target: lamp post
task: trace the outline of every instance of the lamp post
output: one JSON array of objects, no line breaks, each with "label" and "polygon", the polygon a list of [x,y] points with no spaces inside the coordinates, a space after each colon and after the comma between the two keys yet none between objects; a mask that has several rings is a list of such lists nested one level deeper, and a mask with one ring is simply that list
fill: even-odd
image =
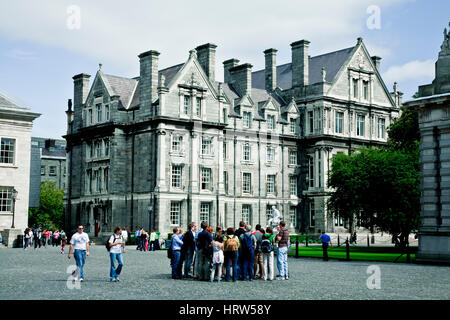
[{"label": "lamp post", "polygon": [[13,212],[12,223],[11,228],[13,229],[15,228],[14,224],[15,214],[15,204],[17,197],[18,191],[15,189],[13,189],[12,192],[12,199],[13,203],[12,214]]}]

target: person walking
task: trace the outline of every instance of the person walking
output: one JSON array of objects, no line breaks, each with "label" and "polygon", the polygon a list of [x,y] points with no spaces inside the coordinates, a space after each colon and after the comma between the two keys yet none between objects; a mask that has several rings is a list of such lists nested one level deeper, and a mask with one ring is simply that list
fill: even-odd
[{"label": "person walking", "polygon": [[208,227],[207,223],[203,221],[201,224],[201,228],[203,231],[199,233],[197,238],[198,260],[198,270],[197,274],[199,280],[204,281],[209,280],[209,269],[212,257],[211,252],[212,254],[210,245],[212,241],[212,237],[211,233],[206,230]]},{"label": "person walking", "polygon": [[201,228],[197,230],[197,226],[196,225],[193,231],[194,235],[195,247],[194,263],[193,274],[194,278],[198,279],[199,269],[198,260],[198,251],[197,242],[199,233],[203,231],[204,230],[200,227]]},{"label": "person walking", "polygon": [[284,221],[281,221],[279,225],[279,231],[276,237],[278,241],[277,256],[277,264],[279,276],[278,280],[288,280],[288,265],[287,256],[289,241],[289,231],[285,228],[286,224]]},{"label": "person walking", "polygon": [[[237,268],[237,275],[238,279],[242,280],[243,278],[243,273],[240,271],[243,270],[243,262],[242,258],[243,256],[241,251],[242,249],[243,248],[239,247],[238,261]],[[236,237],[240,240],[240,236],[246,232],[245,226],[246,228],[246,224],[244,221],[240,221],[239,223],[239,227],[235,232]]]},{"label": "person walking", "polygon": [[158,236],[154,229],[152,229],[150,235],[149,239],[150,243],[149,251],[155,251],[156,247],[156,241],[158,241]]},{"label": "person walking", "polygon": [[331,239],[329,235],[328,235],[324,232],[322,232],[320,238],[319,236],[319,241],[320,239],[322,243],[323,255],[323,259],[324,261],[328,261],[328,252],[327,252],[329,245],[332,246],[331,243]]},{"label": "person walking", "polygon": [[53,233],[52,238],[52,244],[53,248],[54,246],[58,246],[60,235],[59,231],[57,230]]},{"label": "person walking", "polygon": [[84,228],[81,224],[77,228],[77,232],[71,237],[68,258],[70,260],[72,251],[74,248],[74,257],[76,262],[77,268],[73,273],[74,277],[77,274],[78,281],[84,281],[83,268],[85,264],[86,256],[89,256],[90,247],[89,242],[89,236],[84,232]]},{"label": "person walking", "polygon": [[31,230],[30,228],[26,228],[24,232],[24,239],[25,243],[23,247],[25,251],[28,248],[29,244],[31,238],[29,232]]},{"label": "person walking", "polygon": [[122,230],[121,234],[123,241],[123,245],[124,243],[123,249],[125,249],[126,243],[128,239],[128,233],[126,229],[126,227],[124,227],[120,230]]},{"label": "person walking", "polygon": [[[263,277],[263,256],[261,250],[261,244],[263,233],[260,229],[261,229],[261,225],[257,224],[256,226],[254,235],[256,239],[256,243],[255,256],[253,266],[254,270],[253,273],[255,277],[255,279],[262,279]],[[257,276],[257,271],[259,265],[259,276]]]},{"label": "person walking", "polygon": [[213,251],[212,261],[210,269],[210,280],[211,284],[214,280],[215,272],[217,267],[217,282],[220,283],[222,272],[222,267],[224,262],[223,245],[223,241],[224,239],[222,235],[216,233],[216,236],[214,241],[212,241]]},{"label": "person walking", "polygon": [[[125,245],[123,239],[121,235],[122,231],[120,227],[114,227],[114,234],[111,235],[108,241],[109,245],[110,261],[110,282],[116,282],[120,281],[119,276],[121,272],[123,267],[122,250]],[[115,264],[116,259],[118,264],[116,268]]]},{"label": "person walking", "polygon": [[138,229],[135,233],[136,243],[137,241],[137,246],[136,250],[142,250],[142,245],[141,236],[142,230],[143,229],[139,228]]},{"label": "person walking", "polygon": [[45,228],[43,234],[42,232],[43,240],[42,238],[43,245],[46,249],[48,241],[50,234],[50,232],[46,229]]},{"label": "person walking", "polygon": [[238,274],[237,269],[238,267],[239,249],[240,244],[239,239],[234,233],[234,229],[232,227],[228,227],[226,233],[224,240],[224,262],[226,270],[226,274],[225,281],[231,281],[231,266],[233,269],[233,282],[237,281]]},{"label": "person walking", "polygon": [[35,249],[39,246],[40,249],[41,247],[41,241],[42,233],[40,227],[36,228],[35,228],[33,232],[34,244],[34,249]]},{"label": "person walking", "polygon": [[146,231],[142,227],[141,236],[141,251],[145,251],[144,252],[148,250],[148,235]]},{"label": "person walking", "polygon": [[181,255],[181,249],[183,244],[183,240],[181,238],[181,229],[177,227],[176,226],[173,230],[172,241],[171,240],[172,256],[172,279],[181,279],[181,274],[179,273],[180,269],[179,267]]},{"label": "person walking", "polygon": [[33,232],[31,228],[28,228],[29,240],[29,248],[32,248],[33,244]]},{"label": "person walking", "polygon": [[183,244],[181,252],[183,263],[184,261],[184,278],[192,278],[191,272],[192,268],[193,259],[195,250],[195,242],[194,238],[195,236],[194,234],[196,226],[195,222],[191,222],[188,226],[188,230],[185,234],[183,238]]},{"label": "person walking", "polygon": [[256,240],[255,236],[251,232],[251,225],[246,225],[246,232],[239,237],[240,241],[240,247],[241,249],[240,256],[242,256],[242,267],[241,272],[242,276],[242,280],[247,280],[247,274],[248,276],[248,280],[251,281],[253,280],[253,265],[255,253],[256,245]]},{"label": "person walking", "polygon": [[65,248],[67,241],[67,236],[65,232],[63,231],[65,230],[61,230],[60,236],[61,242],[61,254],[64,254]]},{"label": "person walking", "polygon": [[275,237],[273,234],[273,229],[269,225],[266,229],[261,241],[261,250],[263,257],[263,279],[272,281],[274,277],[274,253]]}]

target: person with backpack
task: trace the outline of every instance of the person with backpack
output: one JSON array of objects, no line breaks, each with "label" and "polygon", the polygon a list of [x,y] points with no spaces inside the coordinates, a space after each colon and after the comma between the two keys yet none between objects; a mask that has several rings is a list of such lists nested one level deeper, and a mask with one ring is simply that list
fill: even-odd
[{"label": "person with backpack", "polygon": [[[116,282],[120,281],[119,276],[121,272],[123,267],[122,250],[124,247],[124,243],[121,234],[122,231],[121,228],[116,226],[114,229],[114,232],[110,237],[106,244],[108,250],[110,255],[110,282]],[[117,267],[115,265],[115,260],[119,261]]]},{"label": "person with backpack", "polygon": [[238,237],[234,233],[234,229],[231,227],[229,227],[226,232],[226,235],[224,239],[224,262],[226,270],[226,274],[225,281],[231,281],[231,276],[230,271],[232,265],[233,271],[233,282],[237,281],[238,274],[237,270],[238,266],[239,249],[240,243]]},{"label": "person with backpack", "polygon": [[269,225],[266,229],[261,241],[261,250],[263,257],[263,279],[266,281],[268,278],[271,282],[274,278],[274,251],[275,237],[273,234],[273,229]]},{"label": "person with backpack", "polygon": [[[253,266],[254,270],[253,272],[256,280],[257,279],[262,279],[263,277],[263,260],[261,248],[261,243],[264,229],[262,232],[261,229],[261,225],[257,223],[255,230],[254,235],[257,241],[257,243],[255,251],[255,256]],[[257,269],[259,265],[259,276],[255,276],[257,275]]]},{"label": "person with backpack", "polygon": [[[240,271],[243,270],[243,263],[241,251],[241,248],[239,248],[239,254],[237,267],[236,271],[238,279],[241,280],[243,279],[243,273]],[[240,238],[240,236],[246,232],[246,224],[244,221],[240,221],[239,224],[239,228],[235,231],[235,235],[239,240]]]},{"label": "person with backpack", "polygon": [[240,235],[240,254],[242,257],[242,267],[241,271],[242,275],[242,280],[247,280],[247,274],[248,276],[248,280],[251,281],[253,280],[253,265],[256,246],[257,241],[255,237],[251,232],[251,225],[246,225],[246,232]]},{"label": "person with backpack", "polygon": [[279,225],[279,231],[276,237],[277,242],[278,240],[277,257],[277,264],[279,275],[279,280],[288,280],[288,261],[287,256],[289,241],[290,241],[289,236],[289,231],[285,228],[286,224],[284,221],[281,221]]}]

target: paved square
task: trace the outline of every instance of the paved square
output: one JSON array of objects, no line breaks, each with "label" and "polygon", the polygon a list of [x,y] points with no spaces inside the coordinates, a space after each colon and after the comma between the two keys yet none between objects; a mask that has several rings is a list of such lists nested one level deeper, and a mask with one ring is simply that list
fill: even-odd
[{"label": "paved square", "polygon": [[[69,289],[67,285],[68,274],[66,269],[71,265],[75,265],[74,259],[68,260],[66,254],[60,254],[59,248],[53,247],[37,249],[0,249],[0,299],[41,299],[45,300],[64,299],[178,299],[200,300],[217,299],[265,300],[326,299],[450,299],[450,268],[445,266],[437,266],[406,264],[332,261],[326,262],[317,259],[299,258],[289,258],[289,267],[290,279],[286,281],[267,281],[210,283],[191,280],[171,280],[169,262],[165,251],[147,252],[139,252],[129,245],[124,256],[124,268],[118,283],[109,283],[109,256],[103,245],[91,246],[91,255],[87,259],[85,269],[85,282],[81,283],[81,289]],[[367,270],[370,265],[379,265],[381,273],[381,289],[368,289],[366,283],[371,274],[367,274]]]}]

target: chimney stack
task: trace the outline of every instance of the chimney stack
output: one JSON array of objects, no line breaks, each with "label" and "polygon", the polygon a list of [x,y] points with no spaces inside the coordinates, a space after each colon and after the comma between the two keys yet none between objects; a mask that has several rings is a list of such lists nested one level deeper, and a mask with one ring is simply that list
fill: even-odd
[{"label": "chimney stack", "polygon": [[142,53],[138,56],[140,60],[140,68],[139,93],[140,103],[139,114],[141,118],[147,116],[151,115],[151,106],[154,100],[156,100],[158,96],[157,88],[158,86],[158,61],[160,53],[153,50],[152,50]]},{"label": "chimney stack", "polygon": [[82,123],[82,105],[86,102],[87,96],[89,92],[89,83],[90,75],[82,73],[73,77],[74,83],[73,116],[74,122],[73,129],[75,133],[81,127]]},{"label": "chimney stack", "polygon": [[217,45],[211,43],[207,43],[200,46],[196,47],[197,54],[197,58],[204,71],[210,80],[211,81],[215,81],[215,53],[217,46]]},{"label": "chimney stack", "polygon": [[276,56],[277,50],[273,48],[271,48],[264,51],[265,57],[265,86],[266,90],[270,92],[275,90],[275,89],[277,85],[276,64]]},{"label": "chimney stack", "polygon": [[378,56],[372,56],[371,58],[373,63],[375,66],[378,72],[380,72],[380,62],[382,58]]},{"label": "chimney stack", "polygon": [[247,63],[237,66],[230,69],[229,70],[231,77],[231,82],[236,90],[238,91],[241,96],[248,94],[250,95],[252,86],[251,76],[252,68],[252,64]]},{"label": "chimney stack", "polygon": [[305,86],[309,84],[309,61],[308,50],[310,42],[307,40],[302,40],[291,43],[292,59],[292,87],[300,87]]},{"label": "chimney stack", "polygon": [[239,60],[237,59],[230,59],[223,62],[224,68],[224,83],[230,83],[232,79],[231,78],[230,69],[235,67],[239,64]]}]

